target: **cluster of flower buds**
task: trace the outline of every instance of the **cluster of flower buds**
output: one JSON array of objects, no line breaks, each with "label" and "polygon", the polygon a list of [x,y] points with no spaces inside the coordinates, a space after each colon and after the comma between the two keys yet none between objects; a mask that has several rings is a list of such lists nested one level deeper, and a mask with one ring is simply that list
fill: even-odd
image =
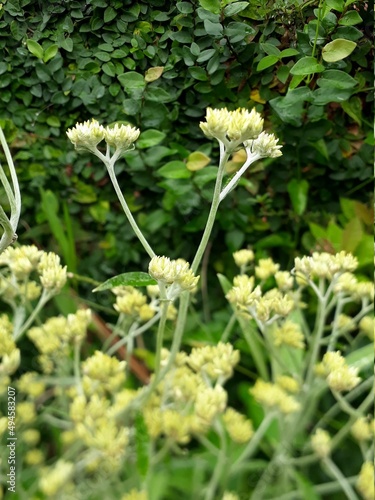
[{"label": "cluster of flower buds", "polygon": [[138,138],[140,134],[140,130],[129,125],[125,125],[121,124],[120,127],[117,123],[112,127],[103,127],[97,120],[93,119],[81,123],[77,123],[72,129],[68,129],[67,136],[74,145],[77,150],[88,150],[95,153],[98,144],[104,139],[109,146],[113,146],[118,153],[122,153],[132,148],[134,143]]},{"label": "cluster of flower buds", "polygon": [[331,280],[336,275],[345,272],[352,272],[358,267],[358,261],[352,254],[342,251],[334,255],[324,252],[320,253],[318,252],[314,252],[311,257],[305,256],[301,258],[297,257],[295,260],[295,270],[297,277],[302,274],[308,278],[314,279],[315,278],[325,278]]},{"label": "cluster of flower buds", "polygon": [[210,138],[215,138],[226,146],[229,150],[233,150],[241,144],[244,144],[246,148],[250,153],[258,158],[267,157],[276,157],[281,156],[281,146],[276,144],[278,141],[273,134],[268,134],[263,131],[263,125],[264,121],[260,114],[253,108],[250,112],[246,109],[242,108],[232,111],[228,111],[227,108],[215,109],[207,108],[206,115],[206,121],[200,123],[200,127],[206,136]]},{"label": "cluster of flower buds", "polygon": [[339,392],[350,391],[360,383],[361,379],[358,375],[358,368],[348,366],[344,358],[339,351],[334,352],[327,352],[323,357],[322,362],[317,365],[315,370],[317,374],[325,377],[331,390]]},{"label": "cluster of flower buds", "polygon": [[[274,409],[279,411],[284,414],[289,414],[298,411],[300,408],[300,404],[289,392],[295,393],[295,384],[285,384],[285,380],[277,380],[277,383],[265,382],[264,380],[258,379],[250,392],[259,404],[268,409]],[[283,387],[289,388],[287,390]]]},{"label": "cluster of flower buds", "polygon": [[169,300],[173,300],[183,291],[194,291],[199,281],[199,276],[195,276],[188,263],[182,259],[172,260],[164,256],[156,256],[151,259],[149,266],[149,273],[154,279],[163,284],[168,286],[167,293],[167,297]]}]

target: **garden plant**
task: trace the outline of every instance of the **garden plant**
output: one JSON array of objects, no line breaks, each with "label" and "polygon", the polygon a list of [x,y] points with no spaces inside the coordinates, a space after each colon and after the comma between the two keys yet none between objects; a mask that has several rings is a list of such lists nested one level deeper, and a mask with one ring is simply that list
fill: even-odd
[{"label": "garden plant", "polygon": [[374,288],[373,195],[371,191],[372,131],[371,11],[368,3],[349,0],[228,1],[208,0],[174,2],[105,0],[50,2],[43,8],[28,0],[6,0],[0,7],[0,268],[0,498],[30,499],[211,500],[374,499]]}]

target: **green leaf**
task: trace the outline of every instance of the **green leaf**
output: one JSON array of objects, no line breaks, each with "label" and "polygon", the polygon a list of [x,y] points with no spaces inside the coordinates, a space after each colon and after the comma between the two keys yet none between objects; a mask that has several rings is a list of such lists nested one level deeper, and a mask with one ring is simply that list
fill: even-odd
[{"label": "green leaf", "polygon": [[210,163],[210,158],[202,152],[198,151],[197,151],[190,154],[187,159],[186,168],[191,171],[197,171],[202,169],[207,165]]},{"label": "green leaf", "polygon": [[148,432],[148,430],[141,412],[138,412],[134,420],[135,438],[136,462],[137,470],[141,478],[146,478],[149,466],[149,458],[150,438]]},{"label": "green leaf", "polygon": [[65,38],[61,43],[61,48],[62,48],[68,52],[72,52],[73,50],[73,40],[70,38]]},{"label": "green leaf", "polygon": [[356,80],[345,72],[340,70],[325,70],[322,74],[316,83],[322,88],[330,88],[340,90],[351,89],[358,84],[357,80]]},{"label": "green leaf", "polygon": [[213,22],[208,19],[204,19],[204,27],[207,34],[212,36],[215,37],[221,37],[223,32],[223,25],[218,22]]},{"label": "green leaf", "polygon": [[249,2],[247,1],[238,2],[235,2],[226,6],[224,9],[224,14],[226,17],[230,17],[235,15],[237,14],[249,6]]},{"label": "green leaf", "polygon": [[34,40],[30,39],[29,38],[26,42],[27,47],[30,53],[37,57],[39,59],[43,59],[43,56],[44,52],[42,47],[39,43]]},{"label": "green leaf", "polygon": [[342,12],[344,8],[344,0],[326,0],[326,2],[327,6],[339,12]]},{"label": "green leaf", "polygon": [[324,66],[318,62],[316,58],[311,56],[305,56],[297,61],[290,71],[291,75],[307,75],[325,71],[324,70]]},{"label": "green leaf", "polygon": [[138,287],[143,286],[154,285],[158,282],[152,278],[148,273],[140,272],[128,272],[113,277],[107,280],[94,289],[93,292],[96,292],[108,290],[118,286],[129,286]]},{"label": "green leaf", "polygon": [[267,68],[272,66],[279,61],[279,57],[278,57],[274,55],[267,55],[259,61],[259,62],[256,69],[257,71],[261,71]]},{"label": "green leaf", "polygon": [[361,221],[357,218],[354,218],[345,225],[344,230],[342,236],[342,249],[347,252],[354,253],[356,249],[363,237],[364,233]]},{"label": "green leaf", "polygon": [[171,179],[186,179],[191,177],[191,173],[186,167],[186,163],[179,161],[171,161],[159,169],[158,170],[159,175],[166,178]]},{"label": "green leaf", "polygon": [[349,55],[353,52],[357,45],[355,42],[349,40],[338,38],[327,44],[323,47],[322,52],[322,56],[325,62],[335,62],[343,59]]},{"label": "green leaf", "polygon": [[107,7],[104,12],[104,21],[105,23],[109,23],[111,21],[116,18],[117,14],[116,10],[111,7]]},{"label": "green leaf", "polygon": [[217,177],[218,171],[218,167],[211,166],[197,172],[194,176],[193,180],[194,184],[196,184],[199,189],[201,189],[208,183],[216,179]]},{"label": "green leaf", "polygon": [[287,48],[289,49],[283,49],[285,50],[281,51],[280,56],[281,58],[294,56],[299,54],[299,51],[295,49],[291,48]]},{"label": "green leaf", "polygon": [[138,91],[142,91],[145,86],[145,80],[142,74],[132,71],[118,75],[118,79],[123,86],[126,91],[130,92],[135,90]]},{"label": "green leaf", "polygon": [[349,366],[354,367],[361,371],[370,367],[373,366],[374,360],[374,347],[372,343],[355,350],[345,357],[346,362]]},{"label": "green leaf", "polygon": [[206,72],[203,68],[196,66],[188,68],[188,71],[189,73],[194,79],[202,81],[206,81],[208,80],[208,76]]},{"label": "green leaf", "polygon": [[150,68],[146,71],[145,76],[145,81],[149,83],[150,82],[152,82],[160,78],[164,70],[164,67],[162,66],[157,66]]},{"label": "green leaf", "polygon": [[48,47],[44,53],[43,60],[45,63],[54,58],[58,51],[58,45],[56,44],[54,44],[49,47]]},{"label": "green leaf", "polygon": [[141,133],[139,138],[137,142],[137,147],[141,149],[149,148],[154,146],[158,144],[162,141],[163,141],[166,136],[167,135],[163,132],[154,129],[150,129],[143,132]]},{"label": "green leaf", "polygon": [[289,123],[295,126],[300,126],[302,122],[302,115],[304,110],[303,105],[304,101],[310,102],[312,98],[312,93],[308,87],[301,87],[297,89],[288,90],[286,96],[282,97],[281,96],[270,100],[270,104],[285,123]]},{"label": "green leaf", "polygon": [[217,276],[224,294],[227,294],[229,291],[233,286],[231,282],[229,281],[227,277],[222,274],[218,273]]},{"label": "green leaf", "polygon": [[339,20],[339,25],[348,26],[352,26],[357,24],[362,23],[362,19],[358,12],[354,10],[353,10],[346,12],[343,17]]},{"label": "green leaf", "polygon": [[304,179],[301,180],[293,179],[289,181],[287,186],[289,195],[292,202],[293,208],[297,215],[302,215],[306,209],[308,193],[309,189],[309,183]]},{"label": "green leaf", "polygon": [[215,14],[217,14],[220,12],[221,8],[221,4],[220,0],[199,0],[199,3],[203,9],[204,9]]},{"label": "green leaf", "polygon": [[60,127],[61,125],[60,119],[56,116],[49,116],[46,121],[48,125],[52,126],[53,127]]},{"label": "green leaf", "polygon": [[341,106],[346,113],[358,124],[361,125],[362,121],[362,101],[359,96],[354,96],[348,101],[342,101]]}]

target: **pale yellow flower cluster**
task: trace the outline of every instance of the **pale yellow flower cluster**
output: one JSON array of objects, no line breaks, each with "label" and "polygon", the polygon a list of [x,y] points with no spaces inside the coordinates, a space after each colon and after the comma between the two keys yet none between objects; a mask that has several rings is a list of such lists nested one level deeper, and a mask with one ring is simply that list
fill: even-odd
[{"label": "pale yellow flower cluster", "polygon": [[0,316],[0,395],[4,392],[10,380],[8,375],[12,375],[18,368],[20,364],[20,350],[16,348],[15,342],[12,336],[13,327],[8,317],[5,314]]},{"label": "pale yellow flower cluster", "polygon": [[107,127],[105,128],[99,124],[97,120],[93,119],[81,123],[77,123],[72,129],[68,129],[67,134],[68,138],[74,145],[77,150],[86,149],[94,151],[99,143],[103,140],[105,140],[109,146],[114,146],[117,151],[125,151],[131,149],[134,142],[138,139],[140,132],[138,129],[129,125],[118,125],[117,123],[112,127]]},{"label": "pale yellow flower cluster", "polygon": [[125,375],[126,361],[120,361],[116,358],[107,355],[100,351],[96,351],[93,355],[88,358],[81,364],[83,377],[82,382],[85,394],[90,395],[95,394],[114,393],[125,383]]},{"label": "pale yellow flower cluster", "polygon": [[281,150],[282,146],[278,144],[278,139],[272,134],[261,132],[255,140],[251,141],[248,140],[244,142],[245,147],[250,149],[251,152],[259,157],[269,157],[274,158],[282,156]]},{"label": "pale yellow flower cluster", "polygon": [[33,398],[36,398],[43,394],[45,390],[45,384],[41,379],[40,375],[36,372],[27,372],[18,379],[17,383],[18,391],[24,394]]},{"label": "pale yellow flower cluster", "polygon": [[301,408],[299,402],[292,396],[278,383],[266,382],[258,378],[253,388],[251,388],[249,392],[251,393],[258,403],[268,409],[272,409],[277,410],[286,415],[297,411]]},{"label": "pale yellow flower cluster", "polygon": [[238,495],[235,493],[226,491],[223,496],[222,499],[223,500],[240,500]]},{"label": "pale yellow flower cluster", "polygon": [[330,436],[327,431],[321,429],[317,429],[315,433],[311,438],[311,446],[313,450],[318,456],[318,457],[322,459],[326,458],[330,455],[331,451],[331,440]]},{"label": "pale yellow flower cluster", "polygon": [[300,325],[289,320],[287,320],[280,326],[276,326],[272,333],[273,333],[273,342],[275,346],[279,346],[284,345],[292,347],[298,349],[304,349],[305,345],[304,336],[301,329]]},{"label": "pale yellow flower cluster", "polygon": [[111,290],[117,295],[114,307],[117,312],[124,314],[142,322],[145,322],[149,320],[155,315],[157,308],[147,303],[147,297],[134,287],[126,286],[121,287],[117,287]]},{"label": "pale yellow flower cluster", "polygon": [[72,486],[71,480],[74,473],[74,464],[61,459],[59,460],[52,466],[41,470],[39,484],[41,490],[49,499],[59,493],[60,495],[63,490],[69,490]]},{"label": "pale yellow flower cluster", "polygon": [[167,295],[168,299],[172,300],[178,296],[183,291],[194,291],[199,281],[199,276],[195,276],[188,263],[182,259],[172,260],[164,256],[156,256],[151,259],[149,266],[149,274],[156,280],[168,286]]},{"label": "pale yellow flower cluster", "polygon": [[365,316],[360,320],[359,325],[359,327],[361,331],[365,333],[370,340],[374,341],[375,320],[373,316]]},{"label": "pale yellow flower cluster", "polygon": [[54,293],[58,293],[62,288],[65,284],[67,279],[67,268],[60,265],[60,257],[52,252],[47,253],[43,252],[38,267],[38,271],[40,274],[40,280],[44,288]]},{"label": "pale yellow flower cluster", "polygon": [[295,260],[295,269],[297,276],[300,274],[312,279],[317,278],[323,278],[331,280],[335,275],[354,271],[358,265],[358,261],[352,254],[342,251],[334,255],[324,252],[320,253],[315,251],[310,258],[310,256],[298,257]]},{"label": "pale yellow flower cluster", "polygon": [[374,474],[374,465],[371,461],[366,461],[362,465],[356,485],[357,489],[362,496],[364,500],[373,500],[375,497]]},{"label": "pale yellow flower cluster", "polygon": [[260,114],[254,108],[250,112],[243,108],[240,108],[234,111],[228,111],[227,108],[215,109],[207,108],[206,113],[206,121],[200,123],[200,127],[206,136],[210,138],[215,138],[225,143],[229,141],[240,144],[246,140],[257,138],[262,131],[263,127],[263,120]]},{"label": "pale yellow flower cluster", "polygon": [[327,352],[323,357],[323,361],[316,366],[316,373],[321,376],[325,377],[331,390],[339,392],[350,391],[360,383],[361,379],[358,375],[358,369],[347,365],[345,358],[341,354],[339,350],[335,352]]},{"label": "pale yellow flower cluster", "polygon": [[272,276],[276,275],[275,274],[279,269],[279,264],[274,263],[272,259],[270,258],[266,258],[268,259],[260,259],[257,266],[255,268],[255,276],[261,280],[265,280]]},{"label": "pale yellow flower cluster", "polygon": [[374,418],[368,419],[364,417],[360,417],[352,424],[351,432],[355,439],[360,442],[362,441],[373,440],[375,436],[374,437],[375,429],[375,422]]},{"label": "pale yellow flower cluster", "polygon": [[241,268],[241,267],[245,266],[254,260],[254,252],[250,249],[241,249],[241,250],[234,252],[233,255],[234,260],[237,266]]},{"label": "pale yellow flower cluster", "polygon": [[[179,353],[173,368],[158,385],[155,391],[147,403],[143,413],[149,434],[154,439],[164,436],[177,443],[182,444],[188,443],[192,437],[202,435],[208,432],[217,417],[223,416],[227,406],[227,394],[222,385],[227,378],[233,373],[233,367],[239,360],[239,353],[229,344],[219,343],[219,346],[206,346],[198,348],[193,348],[191,354]],[[234,410],[228,412],[224,420],[229,435],[233,434],[238,442],[244,442],[252,436],[252,424],[239,414],[234,415]],[[162,353],[162,367],[167,361],[170,353],[164,349]]]},{"label": "pale yellow flower cluster", "polygon": [[211,346],[205,346],[197,348],[193,348],[190,354],[187,358],[186,362],[195,372],[203,374],[214,381],[220,379],[220,383],[221,383],[229,378],[233,375],[233,369],[236,364],[238,364],[240,357],[239,351],[234,349],[232,345],[228,343],[219,342],[217,345]]},{"label": "pale yellow flower cluster", "polygon": [[88,308],[84,310],[79,310],[74,314],[70,314],[66,317],[61,316],[49,318],[42,326],[34,327],[30,328],[27,332],[27,336],[32,340],[41,354],[38,359],[44,373],[51,374],[56,364],[60,365],[65,362],[71,350],[72,344],[81,342],[85,336],[87,328],[91,320],[91,312]]},{"label": "pale yellow flower cluster", "polygon": [[[23,301],[25,298],[31,301],[39,298],[43,288],[51,294],[57,294],[65,284],[67,279],[67,272],[66,267],[61,266],[59,257],[55,254],[51,252],[47,253],[38,249],[33,245],[26,245],[18,247],[9,247],[0,255],[0,266],[7,266],[0,280],[0,294],[5,302],[14,304],[15,298],[20,297]],[[38,277],[40,284],[35,281],[31,278],[32,272]]]},{"label": "pale yellow flower cluster", "polygon": [[231,439],[235,442],[241,444],[248,442],[250,440],[254,433],[252,422],[243,415],[238,412],[232,408],[227,408],[223,416],[223,420],[227,431]]},{"label": "pale yellow flower cluster", "polygon": [[335,282],[334,291],[337,293],[342,293],[351,297],[355,300],[365,300],[372,301],[374,298],[374,283],[369,281],[358,281],[355,275],[349,272],[345,272],[339,276],[336,283]]},{"label": "pale yellow flower cluster", "polygon": [[97,455],[95,460],[88,460],[88,469],[92,472],[101,468],[108,471],[112,470],[116,470],[120,467],[127,450],[127,446],[129,441],[129,429],[123,425],[123,422],[116,422],[116,413],[120,407],[115,408],[105,396],[101,396],[97,394],[94,394],[90,397],[76,395],[70,406],[70,417],[74,425],[73,430],[68,432],[63,437],[63,441],[67,444],[78,441],[82,443],[86,449],[88,458]]},{"label": "pale yellow flower cluster", "polygon": [[[276,288],[270,290],[262,295],[262,291],[259,285],[254,288],[255,281],[254,278],[243,274],[235,277],[233,281],[233,287],[226,295],[228,301],[238,307],[240,311],[249,313],[251,316],[264,323],[276,317],[282,317],[286,316],[291,312],[295,305],[294,301],[288,294],[283,294]],[[263,271],[256,273],[266,279],[269,275],[265,268],[261,268]],[[269,268],[268,263],[265,267]]]},{"label": "pale yellow flower cluster", "polygon": [[128,493],[124,494],[121,498],[121,500],[148,500],[148,496],[146,492],[144,491],[139,491],[135,489],[133,489]]}]

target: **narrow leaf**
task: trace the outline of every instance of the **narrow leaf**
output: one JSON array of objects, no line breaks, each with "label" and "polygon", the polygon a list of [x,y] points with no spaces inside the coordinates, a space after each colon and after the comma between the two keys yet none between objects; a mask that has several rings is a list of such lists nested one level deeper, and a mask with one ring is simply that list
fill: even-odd
[{"label": "narrow leaf", "polygon": [[94,289],[93,292],[104,291],[119,286],[132,286],[136,287],[143,286],[154,285],[158,282],[152,278],[148,273],[140,272],[129,272],[118,275],[107,280],[103,283]]}]

